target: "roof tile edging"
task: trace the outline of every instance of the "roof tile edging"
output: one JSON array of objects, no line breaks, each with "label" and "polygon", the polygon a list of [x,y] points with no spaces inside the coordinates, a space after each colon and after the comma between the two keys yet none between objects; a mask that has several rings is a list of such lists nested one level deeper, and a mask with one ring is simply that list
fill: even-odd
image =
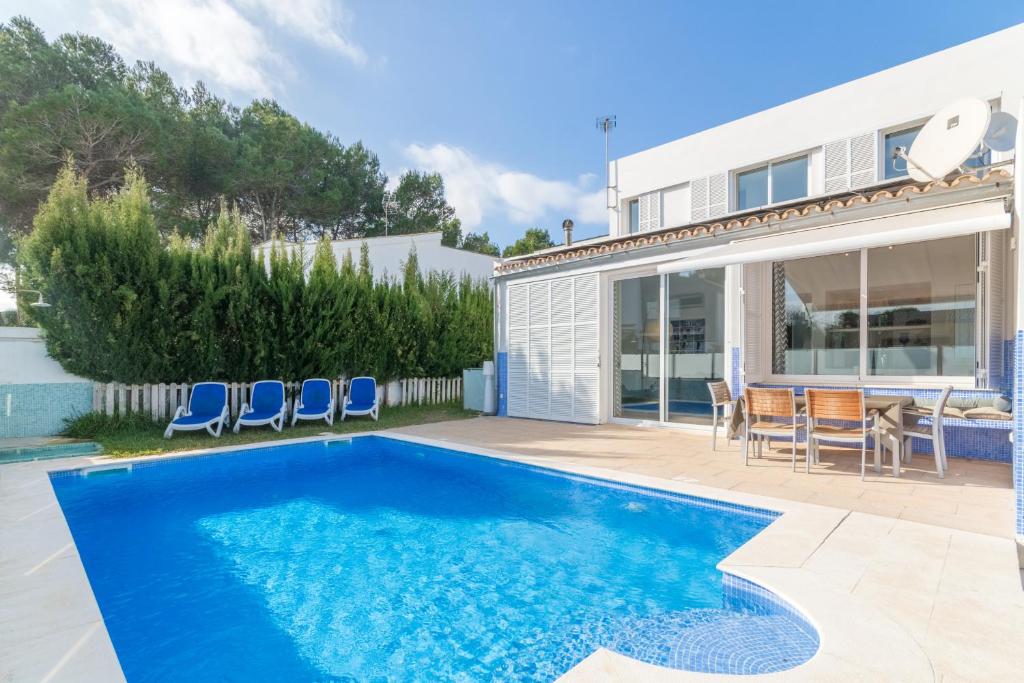
[{"label": "roof tile edging", "polygon": [[809,216],[813,214],[828,213],[838,209],[847,209],[859,205],[868,205],[890,200],[900,199],[912,194],[916,195],[925,194],[935,189],[951,189],[965,183],[976,185],[1012,178],[1011,174],[1002,169],[994,169],[980,178],[974,174],[964,174],[948,181],[942,180],[878,190],[869,197],[858,193],[845,198],[835,198],[776,211],[696,225],[656,233],[649,235],[633,236],[602,244],[560,251],[556,253],[521,259],[500,264],[495,267],[496,274],[504,274],[524,270],[532,267],[560,263],[593,256],[601,256],[631,249],[662,244],[698,236],[711,236],[717,233]]}]

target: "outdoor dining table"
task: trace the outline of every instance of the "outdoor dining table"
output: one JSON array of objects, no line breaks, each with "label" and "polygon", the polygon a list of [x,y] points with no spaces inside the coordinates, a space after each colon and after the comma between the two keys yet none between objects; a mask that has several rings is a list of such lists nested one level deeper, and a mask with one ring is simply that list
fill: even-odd
[{"label": "outdoor dining table", "polygon": [[[893,476],[899,478],[904,436],[902,414],[904,409],[913,405],[913,399],[908,396],[864,396],[865,414],[877,416],[876,429],[886,439],[881,443],[888,441],[893,451]],[[744,398],[740,396],[737,400],[729,423],[729,439],[743,435],[745,418]],[[806,399],[804,395],[795,395],[796,408],[799,414],[804,414],[806,410]],[[881,449],[877,447],[874,451],[874,471],[880,473],[882,469]]]}]

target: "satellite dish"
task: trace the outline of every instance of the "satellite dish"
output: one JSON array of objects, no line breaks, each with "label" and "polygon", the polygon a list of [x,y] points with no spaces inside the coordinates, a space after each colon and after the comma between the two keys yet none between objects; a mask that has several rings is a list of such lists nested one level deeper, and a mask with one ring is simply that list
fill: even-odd
[{"label": "satellite dish", "polygon": [[989,130],[991,115],[990,107],[986,102],[975,98],[965,98],[946,106],[932,117],[919,132],[907,154],[907,170],[911,178],[921,182],[939,180],[958,168],[971,157]]},{"label": "satellite dish", "polygon": [[1007,112],[994,112],[991,116],[991,121],[984,137],[984,144],[989,148],[996,151],[1009,151],[1014,149],[1016,133],[1018,123],[1015,117]]}]

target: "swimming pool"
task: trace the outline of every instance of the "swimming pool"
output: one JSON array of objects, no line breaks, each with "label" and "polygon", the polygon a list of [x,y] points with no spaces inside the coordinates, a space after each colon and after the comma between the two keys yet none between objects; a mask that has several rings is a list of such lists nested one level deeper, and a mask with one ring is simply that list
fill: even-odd
[{"label": "swimming pool", "polygon": [[741,674],[775,671],[801,664],[818,649],[818,635],[801,615],[764,590],[715,570],[718,562],[773,521],[775,514],[575,476],[506,461],[374,436],[133,463],[130,469],[56,472],[50,476],[128,681],[317,680],[553,680],[601,646],[657,665]]}]

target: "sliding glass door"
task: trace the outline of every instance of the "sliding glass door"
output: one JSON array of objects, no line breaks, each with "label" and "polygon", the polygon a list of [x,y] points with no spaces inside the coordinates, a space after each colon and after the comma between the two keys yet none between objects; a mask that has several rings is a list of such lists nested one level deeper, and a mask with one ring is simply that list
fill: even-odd
[{"label": "sliding glass door", "polygon": [[655,276],[617,281],[614,286],[615,378],[615,407],[613,414],[617,417],[654,420],[660,420],[661,336],[660,317],[660,276]]},{"label": "sliding glass door", "polygon": [[724,338],[725,269],[712,269],[702,271],[659,276],[650,276],[619,280],[614,285],[613,387],[615,392],[613,416],[625,418],[703,424],[710,424],[711,408],[706,382],[725,377]]},{"label": "sliding glass door", "polygon": [[724,355],[724,305],[725,269],[721,268],[667,275],[667,333],[666,351],[667,421],[703,424],[711,424],[711,404],[706,382],[723,378],[725,370]]}]

